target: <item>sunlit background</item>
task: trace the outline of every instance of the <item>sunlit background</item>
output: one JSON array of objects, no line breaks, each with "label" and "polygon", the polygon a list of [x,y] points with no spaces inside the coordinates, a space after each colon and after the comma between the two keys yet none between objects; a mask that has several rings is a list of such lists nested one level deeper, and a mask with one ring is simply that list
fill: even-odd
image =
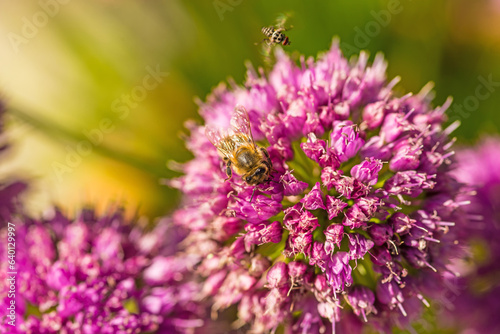
[{"label": "sunlit background", "polygon": [[462,125],[455,133],[463,142],[472,143],[485,134],[498,133],[500,125],[500,0],[380,1],[252,1],[248,0],[184,1],[75,1],[67,0],[13,1],[0,0],[0,93],[8,108],[7,133],[13,149],[0,168],[1,175],[17,175],[32,182],[27,199],[31,213],[39,213],[51,204],[57,204],[71,212],[88,203],[102,207],[114,202],[122,203],[146,216],[157,217],[170,211],[179,200],[178,193],[162,184],[161,180],[179,175],[167,167],[170,161],[186,162],[190,157],[183,144],[184,122],[188,119],[198,120],[195,96],[203,100],[215,86],[231,77],[240,84],[245,78],[245,60],[257,66],[266,66],[259,46],[254,45],[265,37],[259,32],[262,26],[272,25],[279,13],[289,13],[288,25],[294,26],[287,34],[292,42],[286,52],[311,56],[328,49],[334,36],[338,36],[347,56],[366,48],[372,56],[380,50],[388,60],[388,77],[402,76],[397,89],[400,93],[417,92],[430,81],[435,83],[435,105],[441,105],[449,95],[455,100],[449,111],[450,118],[461,120]]}]

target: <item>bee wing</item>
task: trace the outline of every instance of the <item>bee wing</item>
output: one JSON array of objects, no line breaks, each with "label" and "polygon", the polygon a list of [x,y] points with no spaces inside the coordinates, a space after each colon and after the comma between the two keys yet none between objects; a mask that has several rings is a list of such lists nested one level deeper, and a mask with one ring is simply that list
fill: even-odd
[{"label": "bee wing", "polygon": [[205,126],[205,134],[206,136],[213,145],[217,147],[222,138],[222,136],[219,130],[211,127],[209,126]]},{"label": "bee wing", "polygon": [[288,19],[288,15],[285,13],[281,13],[276,17],[276,21],[275,23],[278,28],[280,28],[284,27],[285,24]]},{"label": "bee wing", "polygon": [[246,140],[250,143],[255,147],[256,147],[254,140],[252,135],[250,122],[248,114],[245,108],[238,104],[235,108],[234,113],[231,119],[230,123],[233,130],[235,134],[239,134],[244,136]]},{"label": "bee wing", "polygon": [[275,25],[276,23],[277,28],[281,28],[285,31],[291,29],[291,27],[287,29],[286,27],[285,29],[285,25],[287,21],[287,20],[293,16],[293,13],[291,12],[287,12],[278,14]]},{"label": "bee wing", "polygon": [[217,148],[220,153],[229,158],[233,158],[234,145],[233,141],[228,138],[230,138],[227,134],[223,134],[220,130],[207,126],[205,128],[205,135],[213,145]]}]

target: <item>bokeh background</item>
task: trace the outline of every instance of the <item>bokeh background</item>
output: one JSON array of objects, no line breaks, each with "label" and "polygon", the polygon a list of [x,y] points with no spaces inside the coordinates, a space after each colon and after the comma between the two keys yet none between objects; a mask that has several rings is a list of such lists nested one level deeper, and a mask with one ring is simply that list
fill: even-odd
[{"label": "bokeh background", "polygon": [[[334,36],[338,36],[346,55],[352,55],[364,48],[373,56],[380,51],[388,58],[388,79],[399,75],[402,79],[397,89],[400,93],[417,92],[430,81],[435,83],[435,105],[442,105],[448,96],[453,96],[454,101],[449,111],[450,117],[463,123],[454,133],[463,143],[473,143],[486,134],[498,133],[500,126],[500,0],[447,0],[335,1],[165,0],[161,1],[71,0],[12,1],[0,0],[0,93],[8,108],[7,135],[13,149],[0,167],[1,175],[15,175],[30,180],[31,186],[26,198],[30,212],[37,214],[53,203],[72,213],[89,202],[102,208],[112,202],[126,203],[129,210],[151,217],[163,216],[177,204],[180,196],[160,181],[176,176],[174,161],[181,162],[191,158],[183,145],[184,122],[189,119],[199,120],[195,96],[202,100],[221,82],[244,82],[246,60],[257,66],[266,66],[259,47],[253,44],[262,40],[261,27],[271,25],[280,13],[289,13],[288,25],[294,26],[287,34],[292,42],[286,52],[313,56],[328,49]],[[151,71],[157,71],[157,85],[152,81],[143,82]]]}]

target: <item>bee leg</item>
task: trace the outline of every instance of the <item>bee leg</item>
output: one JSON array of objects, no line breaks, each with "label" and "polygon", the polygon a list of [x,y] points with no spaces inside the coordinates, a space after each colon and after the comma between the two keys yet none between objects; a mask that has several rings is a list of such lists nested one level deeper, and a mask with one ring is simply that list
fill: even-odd
[{"label": "bee leg", "polygon": [[273,168],[271,160],[269,154],[266,149],[262,148],[260,148],[264,155],[265,155],[267,162],[267,164],[266,164],[270,169],[272,171],[276,170]]},{"label": "bee leg", "polygon": [[261,147],[260,150],[261,148],[261,150],[268,160],[270,160],[270,158],[269,154],[266,149],[265,149]]},{"label": "bee leg", "polygon": [[231,162],[229,159],[226,163],[226,174],[228,177],[223,181],[226,181],[230,179],[231,179],[232,175],[232,171],[230,167],[231,166]]},{"label": "bee leg", "polygon": [[252,201],[256,188],[255,186],[252,192],[252,194],[249,201],[250,203]]},{"label": "bee leg", "polygon": [[259,45],[267,41],[269,39],[266,38],[261,41],[253,44],[255,45]]}]

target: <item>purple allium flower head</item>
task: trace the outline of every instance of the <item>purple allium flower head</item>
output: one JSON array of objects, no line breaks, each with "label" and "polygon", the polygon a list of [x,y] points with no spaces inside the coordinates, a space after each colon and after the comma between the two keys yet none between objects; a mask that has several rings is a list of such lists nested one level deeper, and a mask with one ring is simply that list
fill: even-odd
[{"label": "purple allium flower head", "polygon": [[485,139],[474,147],[460,150],[457,154],[457,167],[454,173],[458,180],[470,187],[470,192],[461,198],[462,202],[471,204],[462,207],[463,212],[462,231],[461,239],[467,247],[465,260],[456,261],[455,268],[461,276],[458,280],[458,292],[450,296],[450,307],[444,318],[450,321],[446,324],[454,327],[461,333],[493,333],[500,332],[500,322],[497,317],[500,306],[500,284],[498,279],[500,271],[500,171],[498,167],[500,163],[500,138],[489,137]]},{"label": "purple allium flower head", "polygon": [[[35,220],[18,215],[9,222],[14,226],[16,248],[14,268],[9,268],[7,248],[0,249],[0,290],[2,308],[6,309],[10,304],[7,281],[8,272],[15,271],[16,289],[15,295],[16,315],[16,327],[11,327],[4,318],[0,326],[1,333],[24,333],[28,332],[45,333],[68,333],[80,329],[84,333],[154,332],[161,333],[188,333],[203,324],[203,307],[196,301],[200,292],[197,284],[189,279],[189,268],[197,262],[197,257],[176,255],[172,245],[180,243],[185,234],[165,218],[150,232],[146,233],[144,229],[133,225],[125,219],[121,210],[112,210],[99,218],[91,209],[86,209],[74,220],[66,218],[57,209],[42,220]],[[7,222],[1,221],[0,235],[5,241],[10,231]]]},{"label": "purple allium flower head", "polygon": [[[378,54],[370,67],[366,52],[348,62],[335,41],[330,50],[316,60],[302,57],[298,66],[278,48],[275,64],[269,73],[249,67],[244,86],[219,86],[205,102],[199,102],[200,113],[208,127],[227,127],[237,104],[244,106],[248,112],[254,140],[268,151],[274,169],[267,181],[256,186],[249,186],[237,175],[226,181],[225,164],[204,134],[204,126],[188,123],[191,134],[186,146],[193,152],[194,159],[184,165],[185,175],[169,183],[184,194],[182,206],[174,215],[174,223],[190,229],[184,252],[198,258],[197,274],[206,279],[205,296],[214,303],[213,312],[226,308],[238,308],[238,323],[245,331],[270,332],[283,325],[286,332],[302,333],[352,325],[356,328],[373,324],[377,329],[389,331],[394,326],[406,327],[420,310],[422,278],[430,275],[440,288],[449,272],[448,264],[455,241],[453,225],[462,189],[450,174],[450,128],[443,129],[444,113],[451,100],[436,109],[431,106],[429,85],[417,94],[398,97],[391,91],[399,78],[387,82],[385,77],[386,63]],[[221,220],[238,220],[232,233],[220,233]],[[251,270],[256,256],[259,270]]]}]

